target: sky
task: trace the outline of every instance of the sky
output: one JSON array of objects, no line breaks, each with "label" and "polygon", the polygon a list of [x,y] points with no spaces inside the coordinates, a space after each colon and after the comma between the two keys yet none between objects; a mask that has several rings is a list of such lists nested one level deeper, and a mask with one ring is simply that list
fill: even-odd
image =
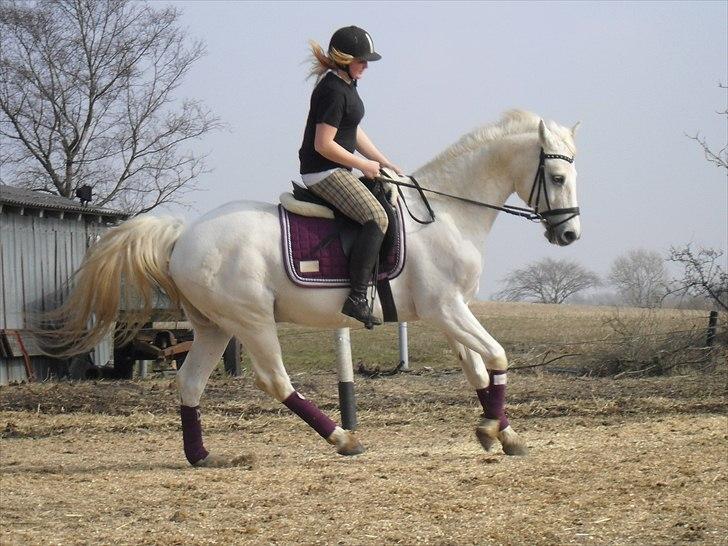
[{"label": "sky", "polygon": [[368,30],[383,60],[370,65],[358,88],[367,108],[362,126],[383,153],[407,172],[415,171],[464,134],[498,120],[505,111],[516,107],[569,127],[581,120],[577,140],[577,182],[582,225],[582,239],[568,247],[551,246],[538,225],[507,215],[499,215],[487,243],[479,297],[486,300],[510,271],[546,257],[573,260],[601,275],[606,275],[613,260],[631,249],[644,248],[665,254],[671,245],[689,244],[728,249],[728,188],[726,172],[707,162],[699,145],[687,136],[699,132],[716,151],[728,143],[727,117],[718,113],[728,108],[728,93],[717,84],[728,84],[728,3],[724,2],[338,2],[216,2],[207,0],[170,2],[183,10],[181,22],[192,38],[205,41],[208,54],[193,67],[177,95],[201,100],[226,124],[226,129],[207,135],[192,146],[197,153],[207,153],[209,172],[198,179],[199,190],[188,195],[189,209],[172,206],[166,211],[191,219],[228,201],[242,199],[275,202],[298,176],[298,156],[313,80],[307,80],[309,38],[326,46],[335,29],[353,24]]}]

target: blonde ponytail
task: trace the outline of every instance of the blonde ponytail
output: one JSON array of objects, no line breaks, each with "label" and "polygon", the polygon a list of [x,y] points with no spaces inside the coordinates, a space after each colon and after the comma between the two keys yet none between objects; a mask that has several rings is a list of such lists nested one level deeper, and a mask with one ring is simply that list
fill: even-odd
[{"label": "blonde ponytail", "polygon": [[308,77],[316,77],[317,83],[325,73],[330,70],[336,70],[342,65],[347,66],[356,59],[352,56],[341,52],[333,48],[327,56],[323,49],[315,40],[309,40],[309,44],[311,51],[311,68]]}]

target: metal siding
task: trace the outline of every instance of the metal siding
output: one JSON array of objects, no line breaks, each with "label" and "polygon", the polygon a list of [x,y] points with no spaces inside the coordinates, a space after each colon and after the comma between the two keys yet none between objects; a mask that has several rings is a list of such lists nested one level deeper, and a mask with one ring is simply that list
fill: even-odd
[{"label": "metal siding", "polygon": [[47,244],[47,225],[46,218],[39,218],[34,223],[33,236],[34,252],[36,263],[37,275],[37,279],[39,290],[35,295],[36,307],[37,311],[46,311],[48,295],[52,285],[49,281],[48,274],[51,265],[48,261]]},{"label": "metal siding", "polygon": [[68,375],[68,365],[67,361],[61,361],[47,357],[40,356],[31,358],[31,361],[36,379],[39,381],[46,381],[50,379],[58,379]]},{"label": "metal siding", "polygon": [[6,321],[5,328],[12,329],[18,329],[22,328],[22,309],[23,305],[22,296],[22,285],[20,259],[20,251],[18,243],[18,224],[17,219],[22,217],[12,214],[9,218],[9,230],[7,241],[7,246],[5,255],[6,261],[4,262],[5,270],[4,274],[6,279],[5,288]]},{"label": "metal siding", "polygon": [[56,231],[55,227],[59,220],[56,218],[51,218],[43,225],[42,237],[43,259],[46,266],[43,271],[44,279],[44,291],[46,310],[50,309],[53,305],[54,299],[57,295],[56,268],[56,260],[55,243]]},{"label": "metal siding", "polygon": [[38,295],[41,291],[40,282],[38,278],[38,265],[34,245],[34,226],[36,217],[30,215],[26,216],[27,222],[23,227],[21,234],[22,264],[23,269],[23,328],[28,328],[28,314],[34,311]]},{"label": "metal siding", "polygon": [[113,357],[113,334],[108,334],[95,348],[92,357],[94,364],[98,366],[113,365],[114,362]]},{"label": "metal siding", "polygon": [[13,276],[12,243],[13,232],[11,218],[6,214],[0,214],[0,252],[2,252],[2,269],[0,273],[2,276],[2,300],[0,300],[0,328],[9,328],[10,326],[11,295],[13,291],[12,276]]},{"label": "metal siding", "polygon": [[72,250],[71,274],[76,271],[81,264],[88,248],[85,222],[75,223],[75,229],[73,229],[71,235],[73,243]]},{"label": "metal siding", "polygon": [[[114,334],[112,332],[103,339],[95,348],[92,356],[94,363],[98,366],[103,366],[107,364],[113,364]],[[84,234],[84,254],[87,252],[89,247],[93,245],[96,241],[97,236],[101,235],[108,228],[101,224],[88,222],[86,225],[86,230]]]},{"label": "metal siding", "polygon": [[36,273],[38,269],[36,258],[33,246],[33,226],[35,218],[29,215],[27,217],[27,223],[22,231],[21,246],[22,251],[23,279],[23,285],[24,289],[23,294],[23,327],[27,329],[28,325],[27,314],[33,310],[35,299],[40,287],[37,285]]},{"label": "metal siding", "polygon": [[0,385],[6,385],[11,382],[18,382],[25,381],[27,376],[26,375],[25,366],[23,358],[0,358]]},{"label": "metal siding", "polygon": [[71,239],[72,243],[71,248],[72,252],[71,256],[71,260],[69,264],[70,268],[68,276],[70,277],[80,266],[87,251],[86,222],[82,221],[74,223],[71,232]]},{"label": "metal siding", "polygon": [[6,224],[6,215],[0,214],[0,329],[4,328],[7,321],[6,312],[6,299],[5,264],[6,260],[4,257],[6,245],[4,232],[5,233],[10,233],[8,227]]},{"label": "metal siding", "polygon": [[65,246],[62,244],[61,225],[60,221],[53,226],[52,234],[53,248],[54,285],[54,290],[59,298],[63,298],[63,288],[64,280],[62,276],[62,272],[64,269],[63,265],[65,257],[63,250]]},{"label": "metal siding", "polygon": [[2,298],[0,305],[3,309],[0,313],[0,327],[5,328],[10,328],[10,322],[11,302],[10,300],[13,289],[13,283],[12,279],[13,275],[12,242],[13,233],[12,220],[7,214],[0,213],[0,240],[2,244],[0,250],[3,254],[1,275],[3,279],[2,284],[3,289]]},{"label": "metal siding", "polygon": [[23,277],[23,327],[27,328],[27,313],[31,310],[37,288],[35,281],[35,272],[37,269],[35,262],[34,250],[32,244],[33,227],[34,217],[29,215],[25,217],[27,220],[27,224],[23,226],[20,239]]},{"label": "metal siding", "polygon": [[[91,242],[108,228],[92,219],[80,218],[75,214],[69,214],[64,217],[10,214],[3,212],[0,216],[0,328],[21,330],[25,328],[24,311],[46,310],[52,306],[55,298],[67,296],[68,281],[80,265]],[[22,358],[0,359],[0,384],[26,380],[25,366]],[[38,379],[42,379],[62,372],[63,363],[46,357],[31,357]],[[98,367],[113,362],[113,333],[103,339],[93,352],[94,362]]]},{"label": "metal siding", "polygon": [[56,238],[58,253],[57,260],[58,270],[58,274],[57,278],[58,286],[61,292],[61,297],[64,299],[68,292],[65,289],[67,280],[70,276],[69,265],[69,247],[70,243],[68,237],[69,231],[65,222],[58,225],[58,228],[56,234]]}]

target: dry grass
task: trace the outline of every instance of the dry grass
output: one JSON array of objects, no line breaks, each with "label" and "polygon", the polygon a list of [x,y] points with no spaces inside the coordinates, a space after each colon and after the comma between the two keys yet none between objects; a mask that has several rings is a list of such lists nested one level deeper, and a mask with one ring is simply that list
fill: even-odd
[{"label": "dry grass", "polygon": [[[2,544],[342,544],[673,544],[678,543],[725,544],[728,473],[725,374],[637,380],[582,379],[512,374],[511,416],[533,451],[529,457],[516,459],[482,452],[472,433],[478,413],[477,402],[459,373],[433,372],[357,381],[360,427],[358,433],[369,449],[364,455],[345,459],[277,404],[254,389],[249,378],[213,378],[205,402],[204,421],[208,448],[232,456],[243,454],[253,461],[252,469],[189,469],[182,455],[174,387],[172,380],[26,385],[0,389],[2,504]],[[336,415],[335,375],[305,372],[294,376],[298,388]]]},{"label": "dry grass", "polygon": [[[712,373],[617,379],[544,374],[541,368],[511,374],[508,409],[513,423],[532,449],[527,459],[484,453],[472,433],[479,414],[477,399],[455,367],[450,350],[427,325],[409,325],[412,373],[373,379],[357,378],[360,437],[369,450],[354,459],[341,457],[282,406],[255,389],[249,376],[230,378],[214,375],[203,400],[206,447],[229,456],[245,455],[252,464],[246,468],[192,469],[183,458],[174,379],[121,382],[49,383],[0,387],[0,541],[3,545],[48,544],[530,544],[727,544],[728,528],[728,431],[725,362]],[[480,320],[517,356],[545,341],[562,344],[608,336],[610,314],[602,309],[488,304],[474,306]],[[285,326],[281,338],[295,387],[338,419],[331,335]],[[370,332],[352,332],[354,357],[389,368],[397,362],[396,328],[386,327]],[[704,326],[705,313],[665,312],[657,327],[669,330]],[[623,320],[640,320],[637,312]]]}]

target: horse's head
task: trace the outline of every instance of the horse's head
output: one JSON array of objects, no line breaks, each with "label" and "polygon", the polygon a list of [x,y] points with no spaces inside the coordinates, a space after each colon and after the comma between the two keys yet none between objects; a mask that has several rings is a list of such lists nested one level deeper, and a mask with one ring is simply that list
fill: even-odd
[{"label": "horse's head", "polygon": [[541,215],[546,237],[550,243],[562,246],[569,245],[580,238],[581,230],[577,200],[576,185],[577,174],[574,162],[575,150],[574,138],[579,122],[570,129],[553,123],[546,124],[542,119],[539,124],[539,135],[540,153],[534,178],[524,180],[517,188],[520,197]]}]

